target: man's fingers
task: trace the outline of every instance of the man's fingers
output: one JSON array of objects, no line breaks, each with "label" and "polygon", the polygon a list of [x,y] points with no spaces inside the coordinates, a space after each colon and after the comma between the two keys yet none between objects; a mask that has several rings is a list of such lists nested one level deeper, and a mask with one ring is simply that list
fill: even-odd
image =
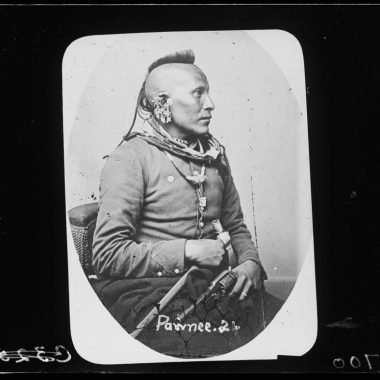
[{"label": "man's fingers", "polygon": [[243,288],[245,280],[246,280],[243,276],[239,276],[234,287],[230,293],[230,296],[235,297],[237,297],[240,293]]},{"label": "man's fingers", "polygon": [[247,281],[244,285],[244,286],[241,292],[240,291],[240,295],[238,299],[240,301],[241,301],[245,300],[248,296],[249,291],[252,285],[251,281]]}]

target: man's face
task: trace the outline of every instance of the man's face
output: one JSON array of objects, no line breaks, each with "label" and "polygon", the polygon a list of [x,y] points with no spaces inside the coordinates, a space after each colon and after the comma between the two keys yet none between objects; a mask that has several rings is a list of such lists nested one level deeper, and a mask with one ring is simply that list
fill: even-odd
[{"label": "man's face", "polygon": [[212,111],[215,107],[208,94],[209,86],[205,74],[196,66],[192,64],[167,64],[159,67],[152,71],[147,80],[145,90],[147,95],[151,102],[158,96],[163,95],[168,99],[168,103],[172,114],[172,122],[164,126],[170,133],[179,138],[184,138],[198,136],[207,133]]},{"label": "man's face", "polygon": [[202,135],[208,132],[208,128],[211,118],[211,113],[215,107],[209,96],[209,86],[206,77],[202,71],[194,65],[183,65],[187,68],[177,72],[176,77],[168,91],[168,94],[171,101],[170,109],[172,113],[173,126],[178,133],[178,136],[183,138]]}]

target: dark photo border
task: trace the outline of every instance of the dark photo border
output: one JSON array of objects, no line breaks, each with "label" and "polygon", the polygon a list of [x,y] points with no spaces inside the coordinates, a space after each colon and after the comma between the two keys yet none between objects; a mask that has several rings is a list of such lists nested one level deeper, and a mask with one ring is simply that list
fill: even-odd
[{"label": "dark photo border", "polygon": [[[379,158],[378,119],[379,57],[380,47],[378,43],[380,7],[375,5],[281,5],[131,6],[9,6],[1,5],[0,10],[0,76],[2,96],[2,166],[1,193],[5,206],[1,214],[2,288],[2,310],[0,314],[0,351],[35,350],[38,346],[54,352],[56,346],[62,345],[72,354],[68,362],[44,362],[37,358],[17,363],[13,360],[0,362],[0,372],[300,372],[376,372],[380,370],[379,309],[379,208]],[[66,48],[74,40],[86,35],[189,30],[236,30],[281,29],[294,35],[302,46],[305,64],[317,288],[318,322],[318,338],[313,348],[303,357],[282,357],[274,361],[254,361],[105,366],[88,363],[75,352],[70,336],[62,124],[62,84],[61,63]]]}]

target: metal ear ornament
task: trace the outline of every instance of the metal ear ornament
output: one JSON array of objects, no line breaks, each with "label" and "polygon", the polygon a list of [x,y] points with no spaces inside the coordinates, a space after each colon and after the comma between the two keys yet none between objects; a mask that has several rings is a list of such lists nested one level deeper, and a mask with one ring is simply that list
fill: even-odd
[{"label": "metal ear ornament", "polygon": [[154,111],[154,117],[158,120],[165,124],[170,123],[172,119],[172,114],[169,108],[169,104],[166,100],[163,104],[161,99],[153,99]]}]

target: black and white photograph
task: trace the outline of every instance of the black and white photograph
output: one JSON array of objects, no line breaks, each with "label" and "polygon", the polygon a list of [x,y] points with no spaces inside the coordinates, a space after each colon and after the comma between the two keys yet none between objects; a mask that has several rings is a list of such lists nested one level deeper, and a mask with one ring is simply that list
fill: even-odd
[{"label": "black and white photograph", "polygon": [[[82,280],[72,280],[71,291],[77,299],[72,304],[72,338],[85,358],[92,361],[102,352],[93,353],[93,347],[101,347],[86,337],[96,334],[86,333],[90,316],[95,322],[98,313],[91,304],[86,288],[80,296],[84,275],[106,309],[128,334],[154,351],[171,356],[187,359],[214,357],[239,349],[240,358],[271,357],[286,349],[300,354],[313,344],[316,334],[316,306],[305,300],[305,294],[294,292],[290,306],[285,303],[293,290],[304,261],[307,256],[304,278],[296,289],[305,289],[309,299],[315,298],[311,205],[303,62],[301,48],[294,37],[282,31],[215,31],[86,37],[72,43],[66,52],[63,64],[63,96],[66,148],[66,191],[70,227],[69,240],[73,240],[76,252],[69,252],[83,268]],[[278,322],[287,325],[287,330],[298,329],[299,342],[291,347],[285,342],[287,333],[278,335]],[[104,320],[98,319],[109,342],[106,346],[108,353],[115,341],[109,334]],[[260,350],[248,344],[258,336]],[[291,315],[277,314],[283,308]]]},{"label": "black and white photograph", "polygon": [[378,154],[376,89],[378,80],[378,6],[241,4],[171,5],[52,5],[0,5],[1,44],[0,53],[1,87],[4,91],[2,139],[3,165],[1,188],[5,205],[0,215],[3,265],[0,341],[0,372],[127,373],[193,372],[338,373],[378,372],[380,356],[378,290]]}]

